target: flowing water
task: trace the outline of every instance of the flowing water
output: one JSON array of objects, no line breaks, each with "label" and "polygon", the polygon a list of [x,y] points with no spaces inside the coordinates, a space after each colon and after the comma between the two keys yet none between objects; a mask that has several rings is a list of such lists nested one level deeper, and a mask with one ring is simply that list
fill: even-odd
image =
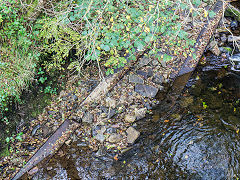
[{"label": "flowing water", "polygon": [[132,147],[132,149],[123,154],[118,161],[113,160],[111,156],[105,152],[103,147],[102,156],[97,153],[90,153],[90,151],[84,143],[78,141],[74,143],[69,147],[65,145],[44,167],[40,169],[33,179],[207,179],[238,179],[240,176],[240,137],[239,133],[240,123],[240,75],[230,71],[226,63],[219,58],[209,55],[206,59],[206,63],[199,66],[189,81],[187,86],[183,93],[174,110],[167,118],[161,118],[162,112],[164,108],[164,103],[156,108],[153,116],[143,119],[137,123],[137,128],[141,133],[139,140]]}]

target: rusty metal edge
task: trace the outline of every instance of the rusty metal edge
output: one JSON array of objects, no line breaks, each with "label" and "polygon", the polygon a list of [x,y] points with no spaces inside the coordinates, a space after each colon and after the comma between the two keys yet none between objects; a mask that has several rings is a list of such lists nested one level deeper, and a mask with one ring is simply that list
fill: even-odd
[{"label": "rusty metal edge", "polygon": [[[216,16],[212,18],[209,18],[209,20],[202,29],[198,37],[194,46],[195,51],[198,56],[197,57],[195,61],[192,56],[188,56],[185,60],[182,66],[178,69],[177,74],[174,79],[170,90],[167,94],[174,98],[174,103],[186,85],[192,73],[196,68],[200,59],[201,59],[203,53],[211,38],[221,19],[224,12],[224,10],[227,6],[228,3],[221,0],[218,0],[215,4],[212,10],[216,13]],[[213,25],[212,21],[214,21]]]}]

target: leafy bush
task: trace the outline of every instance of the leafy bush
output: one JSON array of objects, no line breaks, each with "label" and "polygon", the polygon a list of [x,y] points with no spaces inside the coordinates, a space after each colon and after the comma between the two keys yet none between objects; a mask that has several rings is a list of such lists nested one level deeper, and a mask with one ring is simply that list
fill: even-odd
[{"label": "leafy bush", "polygon": [[[19,97],[22,88],[27,87],[34,74],[36,65],[39,59],[40,50],[51,56],[43,62],[48,70],[61,69],[71,53],[73,53],[72,60],[68,68],[80,71],[84,63],[90,61],[95,61],[99,66],[104,65],[107,69],[106,74],[113,74],[115,69],[123,67],[127,64],[126,56],[129,61],[136,59],[136,51],[143,51],[146,49],[150,49],[149,55],[154,55],[161,61],[167,61],[172,59],[172,57],[177,55],[181,57],[194,56],[194,49],[190,48],[195,44],[194,36],[184,31],[184,27],[189,17],[192,21],[199,20],[203,22],[209,17],[213,17],[215,13],[206,11],[201,5],[204,3],[200,0],[154,0],[150,1],[146,0],[108,0],[46,1],[45,10],[42,14],[41,18],[37,19],[36,23],[28,22],[23,17],[28,17],[37,5],[37,1],[33,1],[32,8],[25,8],[30,12],[23,12],[23,5],[14,0],[0,0],[0,41],[1,45],[0,50],[0,109],[7,108],[7,97]],[[210,3],[214,3],[216,0],[204,0],[204,2]],[[47,78],[42,77],[39,81],[44,83]],[[45,92],[51,92],[48,87]],[[51,11],[46,8],[51,6]]]},{"label": "leafy bush", "polygon": [[79,0],[58,3],[51,7],[55,7],[54,15],[45,19],[40,22],[43,26],[40,36],[45,42],[43,49],[47,52],[53,54],[53,62],[45,62],[49,68],[58,67],[63,63],[71,50],[75,48],[77,59],[70,64],[69,68],[75,68],[80,71],[82,66],[86,61],[95,61],[103,64],[108,67],[107,74],[113,73],[115,68],[123,67],[127,62],[125,57],[128,56],[128,60],[134,60],[136,57],[135,51],[144,51],[147,48],[151,49],[150,54],[158,56],[159,60],[169,61],[175,55],[181,55],[185,57],[193,55],[194,49],[189,49],[195,42],[183,28],[185,24],[184,17],[199,18],[203,20],[208,17],[208,13],[212,18],[215,14],[213,12],[207,12],[204,8],[200,7],[203,1],[199,0],[179,0],[175,1],[167,0],[155,0],[151,1],[143,0],[135,0],[131,1],[123,0]]},{"label": "leafy bush", "polygon": [[38,28],[32,25],[28,24],[26,20],[24,20],[23,15],[20,8],[20,4],[13,0],[0,0],[0,44],[1,42],[0,51],[0,110],[7,110],[8,99],[15,96],[18,100],[22,89],[27,87],[30,81],[33,77],[35,67],[38,59],[40,55],[37,51]]}]

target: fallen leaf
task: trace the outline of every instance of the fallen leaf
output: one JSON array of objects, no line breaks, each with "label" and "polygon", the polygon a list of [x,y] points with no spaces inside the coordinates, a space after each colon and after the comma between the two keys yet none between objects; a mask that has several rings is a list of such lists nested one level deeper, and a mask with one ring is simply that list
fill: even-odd
[{"label": "fallen leaf", "polygon": [[114,160],[116,160],[117,162],[118,158],[118,154],[114,156]]}]

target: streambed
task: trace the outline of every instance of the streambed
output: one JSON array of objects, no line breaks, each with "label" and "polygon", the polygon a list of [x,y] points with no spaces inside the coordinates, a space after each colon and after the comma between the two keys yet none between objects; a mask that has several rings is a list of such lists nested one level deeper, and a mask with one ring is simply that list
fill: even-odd
[{"label": "streambed", "polygon": [[240,157],[240,143],[239,139],[240,117],[240,76],[228,68],[228,63],[212,55],[208,55],[199,66],[189,81],[186,88],[172,113],[168,118],[161,119],[162,111],[167,104],[160,104],[154,111],[154,115],[138,121],[136,127],[141,133],[140,138],[128,151],[117,157],[118,161],[114,160],[112,155],[107,153],[104,147],[93,153],[81,139],[75,138],[74,142],[69,145],[64,145],[52,159],[45,163],[43,168],[40,168],[33,178],[34,179],[99,179],[103,178],[110,179],[214,179],[237,179],[240,175],[240,169],[239,165]]}]

